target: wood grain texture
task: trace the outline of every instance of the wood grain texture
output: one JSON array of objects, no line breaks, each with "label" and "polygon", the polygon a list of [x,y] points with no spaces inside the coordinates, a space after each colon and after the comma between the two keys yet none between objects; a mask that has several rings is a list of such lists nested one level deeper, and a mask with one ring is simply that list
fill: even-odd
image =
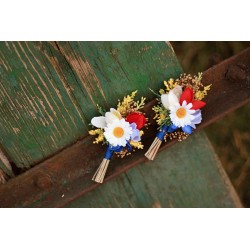
[{"label": "wood grain texture", "polygon": [[4,149],[11,160],[18,168],[29,167],[46,158],[87,135],[88,127],[91,118],[97,114],[96,103],[106,108],[116,104],[118,99],[136,89],[140,90],[138,94],[153,98],[152,93],[148,92],[148,87],[159,88],[164,78],[176,77],[182,72],[171,46],[163,42],[0,42],[0,144]]},{"label": "wood grain texture", "polygon": [[[9,181],[7,184],[0,187],[0,206],[5,207],[60,207],[98,187],[99,185],[90,180],[101,161],[106,148],[99,145],[93,145],[91,136],[87,136],[82,140],[43,162],[26,172]],[[207,104],[203,111],[203,122],[198,126],[196,131],[219,119],[229,112],[250,101],[250,90],[249,86],[250,72],[249,68],[250,62],[250,49],[239,54],[204,72],[204,85],[213,83],[213,87],[210,94],[206,99]],[[145,153],[155,136],[157,126],[153,123],[152,119],[154,115],[151,109],[155,102],[153,101],[146,106],[152,126],[146,131],[143,140],[145,148],[128,157],[121,159],[113,158],[110,164],[105,180],[107,182],[141,163],[146,162]],[[160,149],[160,152],[174,145],[174,141],[166,143],[163,143]],[[245,65],[245,71],[236,65]],[[213,171],[214,166],[211,166],[211,171]],[[173,174],[172,179],[176,178]],[[189,147],[185,150],[189,151]],[[155,162],[151,162],[152,166]],[[186,178],[190,178],[187,174]]]},{"label": "wood grain texture", "polygon": [[5,154],[1,149],[0,147],[0,169],[6,174],[11,177],[14,177],[14,173],[13,173],[11,165]]},{"label": "wood grain texture", "polygon": [[204,132],[199,132],[182,143],[177,144],[167,150],[160,152],[157,156],[154,162],[147,161],[113,179],[65,206],[67,207],[165,207],[241,207],[240,201],[232,188],[214,151]]}]

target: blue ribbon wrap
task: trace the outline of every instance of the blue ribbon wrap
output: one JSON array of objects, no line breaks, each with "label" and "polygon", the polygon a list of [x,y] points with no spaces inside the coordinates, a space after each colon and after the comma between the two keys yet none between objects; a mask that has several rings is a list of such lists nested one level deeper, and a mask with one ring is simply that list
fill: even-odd
[{"label": "blue ribbon wrap", "polygon": [[182,128],[183,132],[187,133],[188,134],[192,134],[193,130],[194,129],[190,126],[188,125],[183,127]]},{"label": "blue ribbon wrap", "polygon": [[178,127],[172,124],[173,125],[167,126],[168,125],[163,125],[160,130],[157,134],[156,137],[159,138],[162,142],[164,139],[164,137],[167,132],[174,132]]},{"label": "blue ribbon wrap", "polygon": [[125,147],[123,146],[113,146],[109,145],[106,151],[104,158],[110,160],[114,152],[120,152],[125,148],[129,149],[128,150],[128,151],[132,151],[132,147],[130,143],[129,142],[128,140],[127,143]]}]

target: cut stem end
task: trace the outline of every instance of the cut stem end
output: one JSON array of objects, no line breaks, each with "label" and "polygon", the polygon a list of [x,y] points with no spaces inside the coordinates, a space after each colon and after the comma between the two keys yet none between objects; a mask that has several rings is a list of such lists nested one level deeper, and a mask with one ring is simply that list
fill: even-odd
[{"label": "cut stem end", "polygon": [[104,158],[101,163],[99,167],[95,173],[92,179],[94,181],[98,183],[103,183],[104,178],[109,164],[110,160]]},{"label": "cut stem end", "polygon": [[162,141],[157,137],[156,137],[148,150],[145,154],[146,157],[150,160],[154,160],[155,157],[161,145]]}]

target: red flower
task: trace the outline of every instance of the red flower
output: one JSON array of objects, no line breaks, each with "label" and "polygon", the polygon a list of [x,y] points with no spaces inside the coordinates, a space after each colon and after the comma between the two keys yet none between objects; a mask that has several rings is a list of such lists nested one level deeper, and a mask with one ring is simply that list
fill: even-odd
[{"label": "red flower", "polygon": [[137,127],[138,130],[139,128],[139,130],[145,125],[146,121],[146,119],[144,115],[140,113],[132,113],[130,114],[126,117],[126,121],[130,123],[130,124],[132,123],[136,123]]},{"label": "red flower", "polygon": [[193,99],[194,97],[193,90],[189,87],[187,87],[183,92],[180,97],[180,102],[181,106],[184,100],[188,103],[192,103],[192,105],[193,105],[191,109],[195,110],[203,108],[206,104],[205,102],[199,100],[195,100]]}]

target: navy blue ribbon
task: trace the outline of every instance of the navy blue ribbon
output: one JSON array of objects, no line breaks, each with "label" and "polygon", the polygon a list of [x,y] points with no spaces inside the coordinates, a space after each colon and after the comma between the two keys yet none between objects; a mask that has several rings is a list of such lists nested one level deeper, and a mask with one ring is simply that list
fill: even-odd
[{"label": "navy blue ribbon", "polygon": [[169,126],[165,125],[162,126],[159,132],[158,132],[156,137],[160,139],[162,142],[164,139],[164,137],[167,132],[174,132],[178,127],[172,124],[172,125]]},{"label": "navy blue ribbon", "polygon": [[127,151],[132,151],[132,147],[130,143],[129,142],[128,140],[127,143],[125,147],[123,146],[113,146],[109,145],[106,151],[104,158],[110,160],[114,152],[120,152],[124,149],[126,148],[129,150]]},{"label": "navy blue ribbon", "polygon": [[183,127],[182,128],[183,132],[185,132],[187,134],[192,134],[193,130],[194,129],[190,126],[188,125]]},{"label": "navy blue ribbon", "polygon": [[104,158],[108,160],[110,160],[112,156],[114,151],[110,149],[109,145],[108,147],[105,154]]}]

